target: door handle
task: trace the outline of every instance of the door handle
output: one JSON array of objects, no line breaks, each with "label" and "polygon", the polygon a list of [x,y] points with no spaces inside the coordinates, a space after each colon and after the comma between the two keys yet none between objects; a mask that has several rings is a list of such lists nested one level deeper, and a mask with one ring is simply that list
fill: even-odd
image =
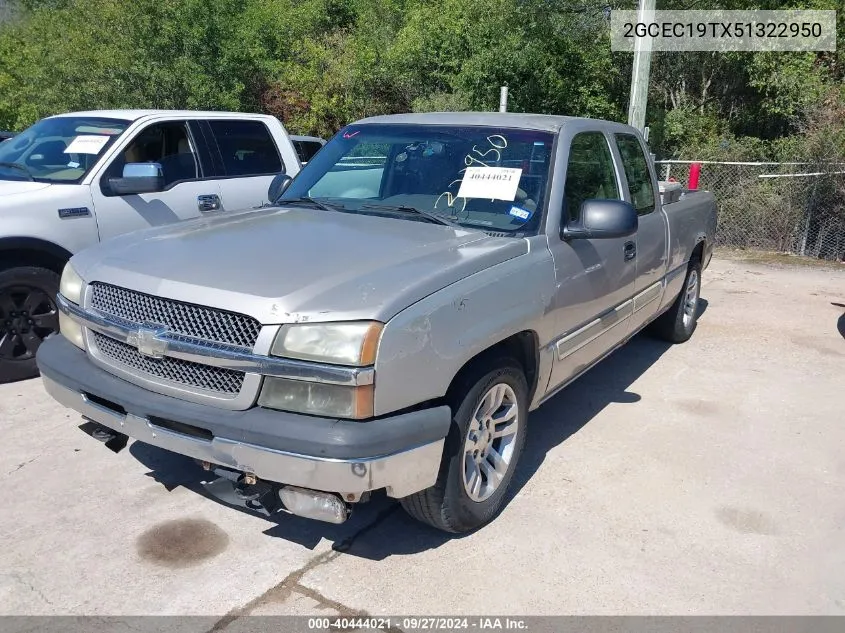
[{"label": "door handle", "polygon": [[200,212],[205,213],[216,211],[221,209],[221,201],[219,195],[215,194],[207,194],[197,196],[197,205]]},{"label": "door handle", "polygon": [[636,243],[633,241],[626,241],[623,248],[625,262],[632,259],[636,256]]}]

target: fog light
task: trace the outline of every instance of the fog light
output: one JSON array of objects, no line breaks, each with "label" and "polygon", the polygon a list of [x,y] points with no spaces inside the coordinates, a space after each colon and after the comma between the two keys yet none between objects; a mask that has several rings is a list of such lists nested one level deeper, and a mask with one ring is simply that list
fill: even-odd
[{"label": "fog light", "polygon": [[70,342],[76,346],[84,350],[83,329],[81,325],[63,313],[59,311],[59,328],[62,335]]},{"label": "fog light", "polygon": [[348,517],[347,505],[337,495],[291,486],[285,486],[280,489],[279,496],[286,509],[296,515],[317,520],[338,524],[343,523]]}]

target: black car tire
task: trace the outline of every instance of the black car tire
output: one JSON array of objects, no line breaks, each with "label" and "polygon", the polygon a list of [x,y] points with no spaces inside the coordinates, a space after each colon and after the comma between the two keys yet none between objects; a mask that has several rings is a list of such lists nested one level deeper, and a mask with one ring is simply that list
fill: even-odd
[{"label": "black car tire", "polygon": [[[702,265],[698,259],[693,259],[689,264],[683,286],[677,298],[668,310],[654,321],[650,328],[651,332],[659,338],[672,343],[682,343],[689,340],[697,327],[698,309],[698,303],[700,294]],[[688,292],[692,280],[694,280],[695,286],[694,298],[690,299]]]},{"label": "black car tire", "polygon": [[58,314],[55,299],[59,289],[60,277],[56,272],[41,267],[25,266],[0,271],[0,384],[34,377],[38,375],[35,354],[42,340],[58,330]]},{"label": "black car tire", "polygon": [[[515,359],[501,359],[491,365],[486,363],[475,370],[468,372],[458,393],[463,393],[453,417],[453,424],[445,443],[443,456],[437,480],[434,486],[399,500],[405,511],[414,518],[446,532],[461,533],[477,529],[494,519],[504,506],[512,478],[525,444],[528,409],[528,387],[522,367]],[[497,385],[507,385],[509,395],[514,393],[517,410],[517,428],[506,472],[489,497],[480,501],[470,497],[464,482],[467,437],[471,430],[471,422],[476,411],[489,391]]]}]

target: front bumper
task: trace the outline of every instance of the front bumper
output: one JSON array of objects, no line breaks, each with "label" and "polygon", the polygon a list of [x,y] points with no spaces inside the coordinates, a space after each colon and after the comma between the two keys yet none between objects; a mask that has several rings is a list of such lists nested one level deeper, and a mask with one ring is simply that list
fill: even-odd
[{"label": "front bumper", "polygon": [[365,492],[384,488],[389,496],[401,498],[434,485],[441,461],[444,441],[451,422],[450,409],[443,406],[362,422],[313,417],[255,407],[244,411],[233,411],[185,401],[149,391],[118,378],[93,364],[84,352],[58,334],[49,338],[38,348],[37,361],[46,391],[60,403],[77,411],[86,418],[140,441],[203,461],[254,474],[264,480],[350,496],[357,498]]}]

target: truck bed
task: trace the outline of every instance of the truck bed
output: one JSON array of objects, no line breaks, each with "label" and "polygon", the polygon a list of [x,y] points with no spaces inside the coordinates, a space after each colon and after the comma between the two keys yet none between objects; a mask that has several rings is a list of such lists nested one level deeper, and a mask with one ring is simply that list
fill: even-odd
[{"label": "truck bed", "polygon": [[[663,206],[664,211],[667,215],[669,230],[669,261],[668,270],[672,270],[686,263],[689,259],[693,249],[701,240],[706,240],[707,247],[702,259],[702,265],[706,268],[712,255],[712,246],[714,242],[717,220],[717,209],[714,195],[707,191],[685,191],[680,200]],[[702,229],[701,217],[706,218]]]}]

